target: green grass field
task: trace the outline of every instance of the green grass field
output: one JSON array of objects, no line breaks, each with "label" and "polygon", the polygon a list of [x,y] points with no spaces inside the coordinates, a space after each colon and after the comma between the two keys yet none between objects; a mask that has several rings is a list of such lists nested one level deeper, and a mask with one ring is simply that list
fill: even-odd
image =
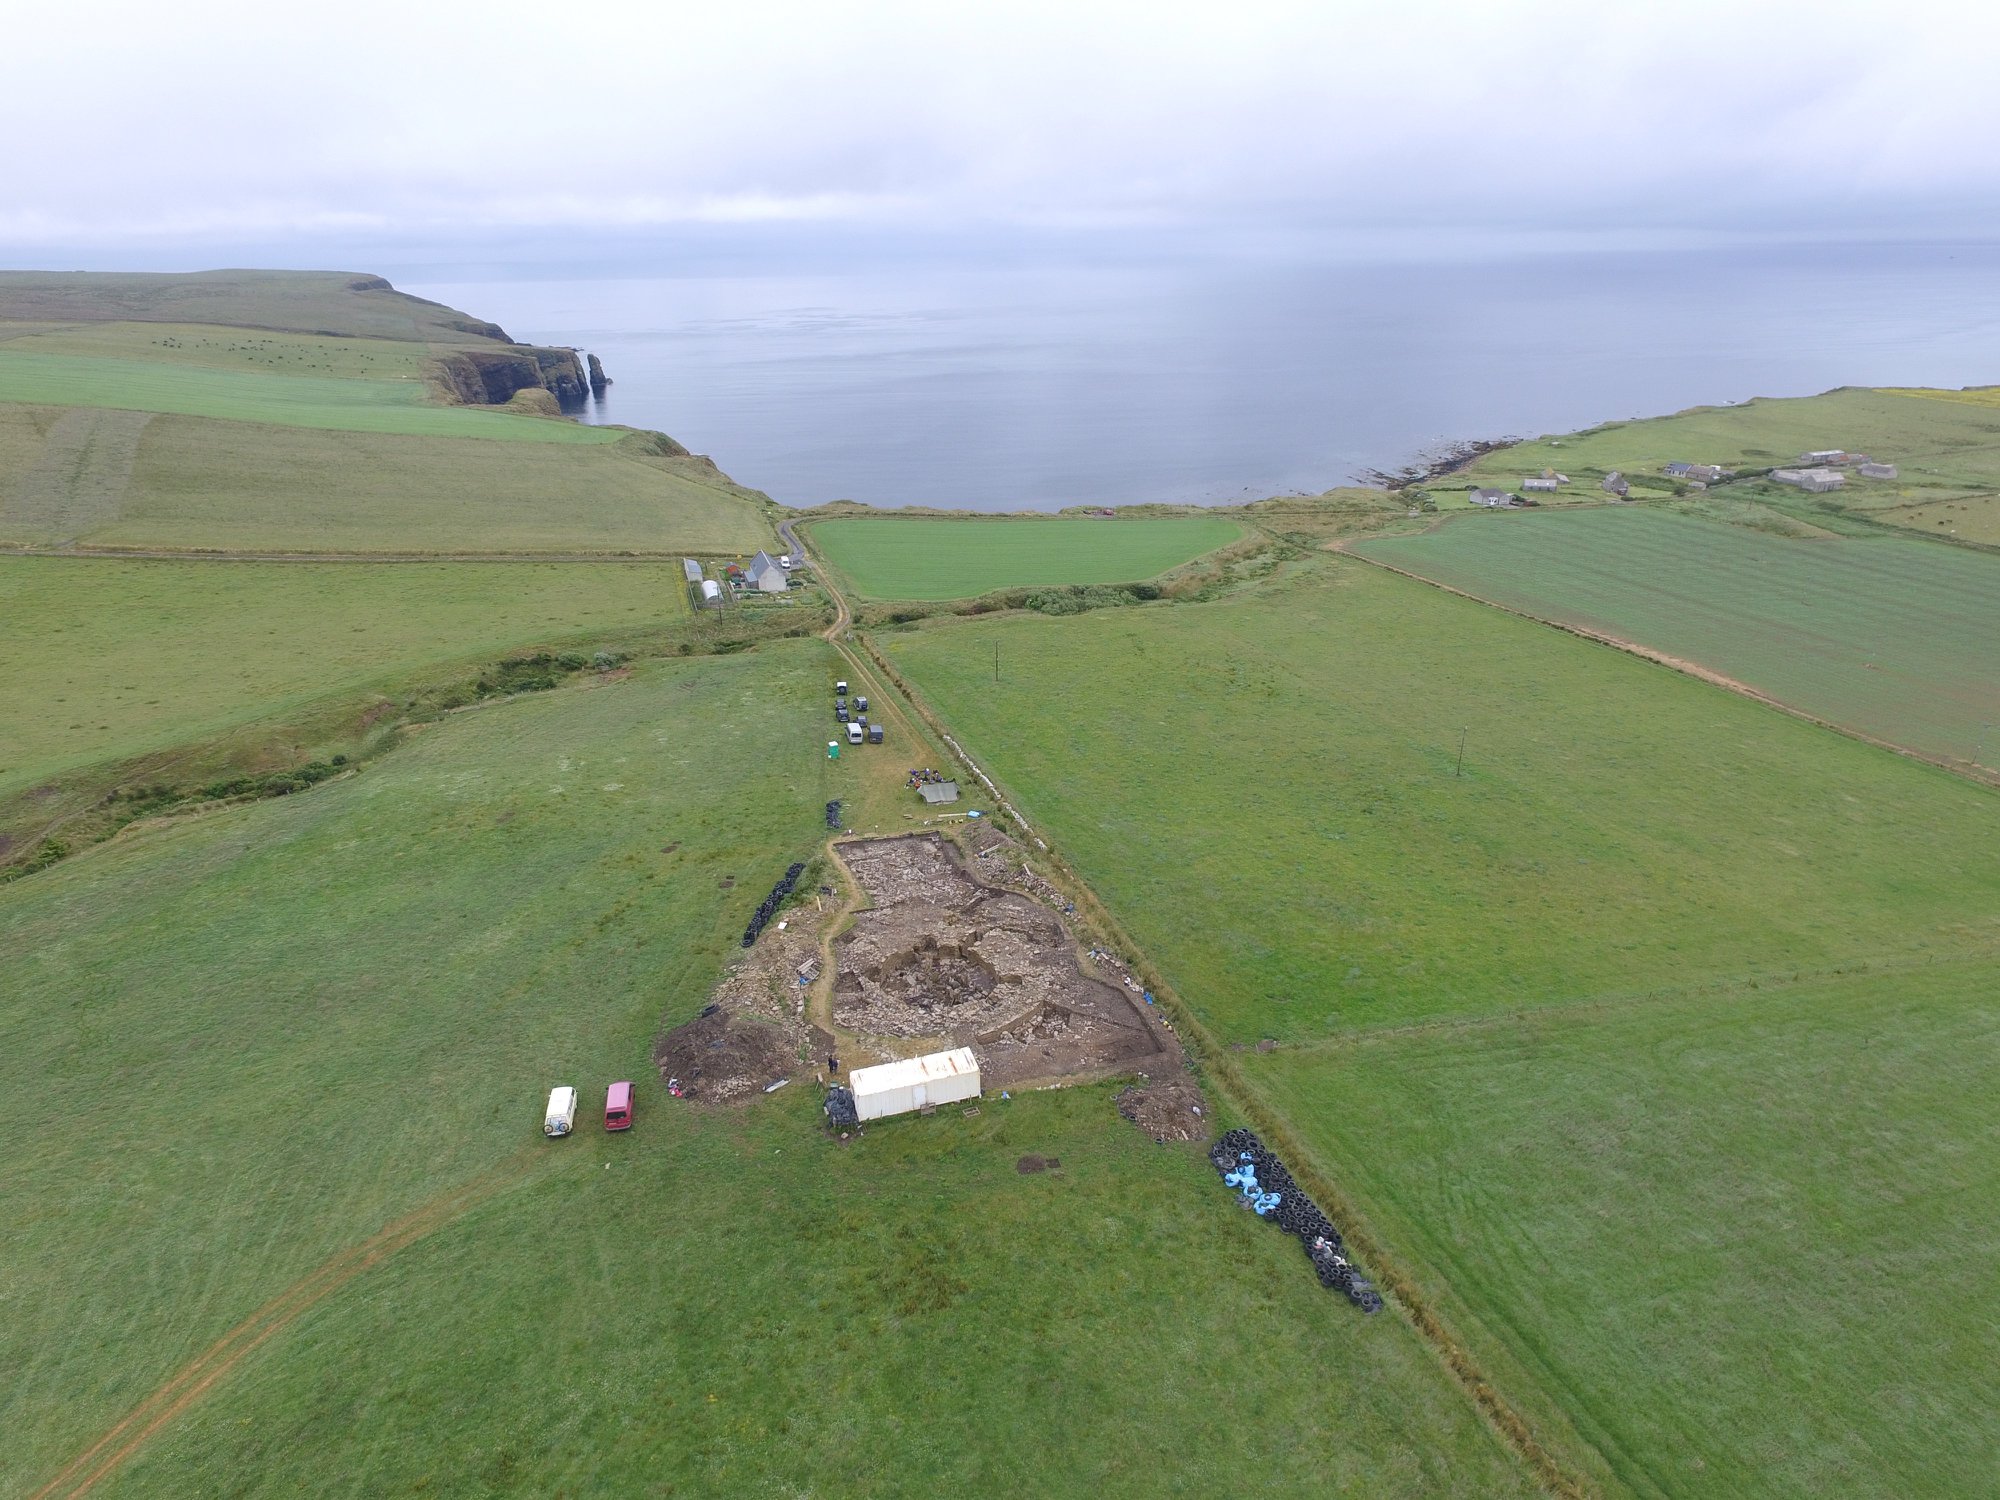
[{"label": "green grass field", "polygon": [[[1994,723],[2000,690],[2000,560],[1972,551],[1892,538],[1794,540],[1648,509],[1598,508],[1454,520],[1425,535],[1358,541],[1353,550],[1517,611],[1625,639],[1723,674],[1804,712],[1937,758],[1972,761]],[[1987,764],[2000,757],[2000,737],[1993,738]]]},{"label": "green grass field", "polygon": [[[0,1124],[14,1141],[1,1265],[0,1496],[28,1495],[238,1321],[391,1222],[468,1189],[469,1210],[337,1290],[255,1349],[98,1492],[173,1496],[304,1487],[319,1493],[931,1493],[1001,1475],[1034,1494],[1214,1494],[1254,1472],[1259,1490],[1299,1494],[1527,1494],[1525,1478],[1404,1322],[1358,1317],[1314,1286],[1295,1245],[1236,1210],[1194,1148],[1161,1149],[1118,1119],[1102,1086],[877,1128],[843,1148],[817,1130],[811,1089],[792,1088],[739,1114],[709,1115],[666,1099],[646,1061],[655,1028],[700,1006],[765,885],[824,836],[820,805],[866,772],[819,756],[830,648],[803,640],[744,654],[645,667],[627,680],[539,695],[452,717],[349,781],[120,838],[0,892]],[[543,1091],[565,1080],[592,1094],[615,1076],[642,1080],[638,1129],[547,1144],[536,1133]],[[1018,1175],[1024,1151],[1061,1156],[1061,1174]]]},{"label": "green grass field", "polygon": [[[2000,932],[2000,802],[1985,789],[1625,655],[1353,562],[1327,559],[1225,602],[1044,617],[953,619],[879,637],[880,645],[1092,884],[1225,1047],[1277,1040],[1241,1065],[1557,1451],[1635,1494],[1956,1494],[1994,1443],[1992,1225],[2000,1215],[2000,1178],[1992,1173],[1992,980]],[[1949,1428],[1932,1460],[1913,1428]]]},{"label": "green grass field", "polygon": [[940,600],[971,597],[1005,587],[1143,581],[1234,541],[1244,533],[1239,523],[1219,515],[1122,519],[1042,518],[971,519],[903,518],[840,518],[810,523],[813,542],[854,592],[872,599]]},{"label": "green grass field", "polygon": [[193,324],[85,323],[52,326],[0,322],[0,351],[163,363],[175,366],[249,373],[423,382],[431,357],[431,345],[407,341],[258,331]]},{"label": "green grass field", "polygon": [[0,634],[0,671],[16,711],[0,719],[0,799],[82,764],[117,759],[209,737],[252,720],[283,715],[309,702],[382,684],[421,668],[494,656],[524,645],[558,646],[594,632],[628,630],[688,614],[680,568],[645,564],[281,564],[97,560],[0,557],[0,615],[30,627]]},{"label": "green grass field", "polygon": [[583,447],[323,430],[173,416],[137,417],[138,429],[101,436],[125,414],[0,406],[0,455],[19,453],[11,472],[0,472],[0,541],[186,551],[306,553],[679,553],[746,555],[776,542],[759,498],[695,459],[652,457],[627,443]]},{"label": "green grass field", "polygon": [[477,409],[426,404],[427,392],[421,381],[284,374],[99,356],[36,353],[0,343],[0,402],[145,411],[320,429],[528,443],[591,445],[616,442],[625,435],[619,429]]},{"label": "green grass field", "polygon": [[260,330],[311,330],[340,337],[468,344],[490,343],[500,330],[461,311],[396,291],[380,278],[344,272],[235,269],[192,273],[125,273],[0,270],[0,320],[58,325],[79,322],[134,322],[217,325]]},{"label": "green grass field", "polygon": [[2000,1337],[1994,1279],[2000,1148],[1992,1102],[2000,1067],[2000,966],[1990,960],[1400,1035],[1370,1037],[1244,1059],[1244,1069],[1367,1201],[1378,1229],[1415,1253],[1432,1300],[1506,1349],[1635,1494],[1657,1496],[1970,1496],[1989,1490],[2000,1429]]}]

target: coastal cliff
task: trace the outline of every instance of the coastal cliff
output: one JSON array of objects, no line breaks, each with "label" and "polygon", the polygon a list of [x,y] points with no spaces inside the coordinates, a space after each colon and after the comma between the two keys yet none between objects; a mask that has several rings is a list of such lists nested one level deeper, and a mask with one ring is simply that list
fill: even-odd
[{"label": "coastal cliff", "polygon": [[447,399],[466,405],[503,405],[523,390],[546,390],[563,406],[579,404],[590,394],[592,382],[575,350],[518,345],[491,348],[459,348],[440,353],[434,364],[435,378]]}]

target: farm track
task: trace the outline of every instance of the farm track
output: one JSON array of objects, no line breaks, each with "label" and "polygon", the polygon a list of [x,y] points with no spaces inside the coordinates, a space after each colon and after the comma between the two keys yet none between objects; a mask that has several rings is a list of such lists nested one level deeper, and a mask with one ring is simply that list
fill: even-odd
[{"label": "farm track", "polygon": [[1741,681],[1698,663],[1611,633],[1511,606],[1353,549],[1344,538],[1328,544],[1325,549],[1441,591],[1645,660],[1742,696],[1787,715],[1894,754],[1922,762],[1984,785],[2000,786],[2000,769],[1968,760],[1929,754],[1796,707]]},{"label": "farm track", "polygon": [[181,1416],[262,1345],[289,1327],[298,1317],[366,1272],[524,1177],[525,1156],[517,1156],[513,1162],[442,1195],[323,1263],[260,1307],[184,1365],[31,1496],[29,1500],[53,1500],[84,1495],[123,1466],[150,1438]]},{"label": "farm track", "polygon": [[[1550,1494],[1562,1500],[1584,1500],[1595,1490],[1568,1462],[1550,1449],[1493,1383],[1465,1345],[1420,1292],[1416,1278],[1391,1259],[1348,1197],[1323,1173],[1284,1119],[1241,1073],[1175,989],[1068,861],[1041,839],[995,786],[994,795],[1056,868],[1083,918],[1132,959],[1128,968],[1143,979],[1175,1021],[1175,1032],[1216,1091],[1284,1157],[1297,1178],[1342,1226],[1363,1263],[1373,1271],[1389,1305],[1400,1312],[1439,1359],[1492,1430]],[[994,787],[905,680],[867,645],[858,653],[850,641],[851,610],[823,562],[804,547],[789,520],[778,527],[793,556],[812,556],[837,617],[822,635],[850,662],[857,676],[880,687],[885,679],[908,707],[982,782]],[[838,913],[822,933],[822,975],[814,990],[826,989],[826,1012],[831,1015],[832,940],[841,919]],[[843,911],[851,911],[860,898],[859,882],[836,860],[851,890]]]}]

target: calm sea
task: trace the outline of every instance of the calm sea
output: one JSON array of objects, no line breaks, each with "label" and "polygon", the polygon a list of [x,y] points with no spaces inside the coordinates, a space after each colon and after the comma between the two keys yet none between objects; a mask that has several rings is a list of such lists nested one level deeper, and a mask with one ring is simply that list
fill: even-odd
[{"label": "calm sea", "polygon": [[795,506],[834,500],[994,509],[1150,501],[1222,502],[1331,487],[1370,467],[1391,467],[1444,440],[1569,430],[1603,420],[1850,384],[2000,383],[2000,247],[1956,245],[1508,256],[1485,261],[1395,266],[1206,261],[1184,266],[991,268],[897,265],[819,275],[787,273],[430,282],[407,288],[503,323],[517,338],[598,352],[616,383],[585,418],[665,430],[743,481]]}]

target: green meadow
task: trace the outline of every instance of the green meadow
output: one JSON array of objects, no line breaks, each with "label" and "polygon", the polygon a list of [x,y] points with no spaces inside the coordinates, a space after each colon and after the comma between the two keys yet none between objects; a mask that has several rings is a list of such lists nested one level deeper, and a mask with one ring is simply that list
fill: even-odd
[{"label": "green meadow", "polygon": [[[319,1493],[923,1493],[993,1481],[1039,1494],[1215,1494],[1241,1483],[1290,1494],[1530,1494],[1526,1477],[1405,1322],[1359,1317],[1317,1288],[1293,1244],[1236,1209],[1194,1147],[1162,1149],[1117,1118],[1106,1087],[1025,1097],[829,1140],[807,1086],[722,1114],[671,1101],[648,1072],[652,1036],[701,1006],[763,889],[825,837],[820,805],[868,774],[861,756],[830,766],[819,753],[832,649],[810,639],[671,664],[455,715],[353,776],[286,798],[133,832],[0,891],[0,1124],[15,1141],[0,1269],[11,1312],[0,1324],[0,1496],[30,1495],[228,1331],[407,1215],[435,1214],[426,1232],[282,1322],[97,1488],[104,1494],[188,1495],[303,1488]],[[638,1128],[608,1139],[587,1118],[611,1078],[640,1081]],[[539,1138],[541,1100],[557,1081],[583,1090],[585,1123],[569,1141]],[[1060,1172],[1025,1177],[1013,1165],[1027,1151],[1061,1158]]]},{"label": "green meadow", "polygon": [[0,557],[0,617],[32,627],[0,632],[0,672],[16,711],[0,719],[0,799],[77,766],[145,753],[213,736],[253,720],[283,716],[319,700],[387,685],[426,667],[475,661],[527,646],[561,648],[572,641],[683,617],[688,611],[679,566],[606,563],[380,564],[237,563]]},{"label": "green meadow", "polygon": [[840,518],[810,522],[811,538],[842,579],[859,595],[875,599],[941,600],[972,597],[1001,588],[1144,581],[1236,540],[1244,533],[1238,522],[1219,515],[1131,518]]},{"label": "green meadow", "polygon": [[[1994,1446],[1992,1226],[2000,1217],[1991,1110],[1996,1060],[1991,986],[2000,954],[2000,804],[1988,790],[1662,668],[1355,562],[1325,558],[1220,602],[1041,617],[954,618],[877,639],[1037,828],[1059,844],[1224,1048],[1276,1043],[1237,1064],[1545,1441],[1618,1493],[1959,1495]],[[1915,1428],[1946,1429],[1932,1454]]]},{"label": "green meadow", "polygon": [[419,381],[276,373],[103,356],[38,353],[0,343],[0,402],[142,411],[330,430],[465,438],[522,443],[593,445],[619,441],[623,430],[489,410],[427,404],[427,388]]},{"label": "green meadow", "polygon": [[1733,678],[1793,708],[1933,757],[1970,761],[1981,755],[2000,697],[2000,559],[1974,551],[1894,538],[1787,538],[1651,509],[1606,508],[1458,518],[1422,535],[1361,540],[1352,550],[1513,610],[1628,640]]}]

